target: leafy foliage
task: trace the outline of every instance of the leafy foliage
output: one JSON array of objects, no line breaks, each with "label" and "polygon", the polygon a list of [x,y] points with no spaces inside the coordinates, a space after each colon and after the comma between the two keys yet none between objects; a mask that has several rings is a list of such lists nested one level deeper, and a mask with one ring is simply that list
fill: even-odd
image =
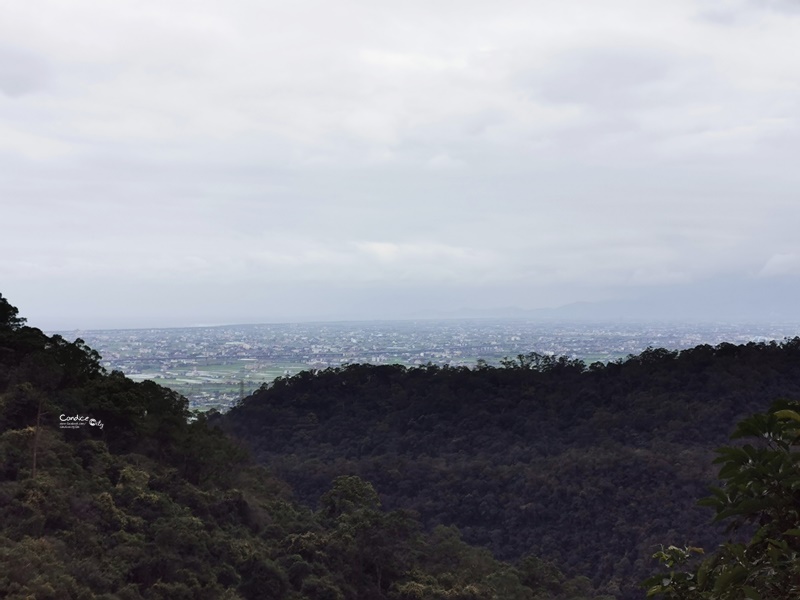
[{"label": "leafy foliage", "polygon": [[648,582],[648,595],[658,595],[677,600],[724,600],[744,598],[755,600],[782,600],[800,597],[800,452],[796,449],[800,440],[800,405],[783,401],[775,403],[767,413],[754,415],[742,421],[732,436],[736,440],[752,440],[752,443],[720,448],[715,463],[721,465],[719,476],[723,486],[712,489],[713,495],[699,502],[716,510],[715,521],[727,522],[729,531],[745,529],[753,533],[748,541],[729,541],[720,546],[715,553],[690,570],[685,569],[695,549],[669,548],[656,556],[671,569],[668,574],[653,576]]},{"label": "leafy foliage", "polygon": [[22,326],[27,320],[18,316],[19,312],[17,308],[13,306],[0,293],[0,329],[16,329]]}]

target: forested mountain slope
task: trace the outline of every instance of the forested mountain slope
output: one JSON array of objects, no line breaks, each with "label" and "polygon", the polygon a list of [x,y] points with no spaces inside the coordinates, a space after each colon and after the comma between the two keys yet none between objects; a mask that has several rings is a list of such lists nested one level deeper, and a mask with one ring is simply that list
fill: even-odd
[{"label": "forested mountain slope", "polygon": [[782,343],[702,346],[680,352],[652,349],[606,366],[531,354],[507,361],[503,367],[450,368],[355,365],[318,372],[305,372],[264,387],[220,419],[226,428],[252,447],[259,460],[292,485],[301,499],[312,505],[337,475],[355,474],[374,484],[386,507],[416,510],[426,525],[456,524],[470,543],[485,545],[506,560],[532,553],[554,560],[572,573],[588,574],[594,584],[620,597],[641,598],[640,582],[652,571],[651,556],[661,542],[712,547],[721,541],[724,532],[709,525],[711,514],[695,505],[716,479],[713,450],[726,442],[737,421],[750,413],[762,411],[778,398],[800,399],[800,338]]},{"label": "forested mountain slope", "polygon": [[600,598],[586,578],[567,579],[550,564],[529,556],[513,566],[494,559],[488,551],[467,546],[454,528],[440,527],[429,533],[406,511],[383,511],[373,486],[357,477],[342,477],[329,482],[316,511],[293,504],[289,488],[260,466],[251,465],[245,452],[201,416],[192,421],[184,398],[151,382],[135,383],[118,372],[107,373],[100,367],[98,355],[79,340],[73,343],[25,325],[15,309],[0,294],[0,597],[15,600],[259,599],[312,600],[559,600]]}]

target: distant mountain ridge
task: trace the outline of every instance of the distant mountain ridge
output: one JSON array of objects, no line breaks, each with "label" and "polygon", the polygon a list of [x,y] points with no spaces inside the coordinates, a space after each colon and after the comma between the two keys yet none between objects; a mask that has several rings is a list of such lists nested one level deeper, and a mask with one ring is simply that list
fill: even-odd
[{"label": "distant mountain ridge", "polygon": [[790,279],[764,279],[749,281],[727,278],[719,278],[711,280],[676,286],[653,288],[646,292],[637,292],[626,295],[617,294],[615,299],[599,301],[580,301],[547,308],[526,309],[518,306],[483,308],[462,307],[452,311],[432,311],[427,314],[432,317],[493,318],[564,319],[606,321],[624,321],[745,322],[749,323],[764,322],[800,323],[800,282]]}]

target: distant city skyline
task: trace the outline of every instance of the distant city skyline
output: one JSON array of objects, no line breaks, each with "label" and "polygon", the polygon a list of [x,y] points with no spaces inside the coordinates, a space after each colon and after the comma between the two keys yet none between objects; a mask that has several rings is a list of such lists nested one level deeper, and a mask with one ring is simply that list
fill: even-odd
[{"label": "distant city skyline", "polygon": [[36,326],[49,330],[465,316],[541,310],[603,318],[795,320],[800,297],[800,169],[798,4],[788,0],[708,0],[575,2],[503,0],[496,2],[292,2],[133,0],[114,2],[31,0],[0,7],[0,291]]},{"label": "distant city skyline", "polygon": [[398,364],[410,367],[428,364],[475,368],[479,359],[493,366],[500,366],[503,360],[532,352],[581,360],[587,365],[597,361],[602,363],[640,353],[648,347],[678,350],[704,344],[764,342],[797,336],[798,329],[785,325],[716,325],[571,323],[563,322],[539,323],[523,319],[448,320],[252,325],[163,329],[91,331],[80,333],[85,342],[100,353],[102,365],[108,370],[119,370],[135,380],[153,380],[185,395],[196,408],[227,408],[243,396],[280,376],[293,375],[301,370],[334,368],[349,364]]}]

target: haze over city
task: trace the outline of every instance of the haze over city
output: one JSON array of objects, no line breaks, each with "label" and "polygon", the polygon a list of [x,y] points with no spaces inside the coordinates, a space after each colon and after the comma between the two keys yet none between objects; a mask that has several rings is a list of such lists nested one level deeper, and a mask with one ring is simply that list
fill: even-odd
[{"label": "haze over city", "polygon": [[796,41],[800,14],[794,1],[554,2],[228,2],[129,1],[110,3],[32,0],[0,7],[0,105],[1,291],[34,325],[46,329],[156,327],[289,321],[484,316],[547,316],[775,320],[794,319],[800,269],[798,178],[800,68]]}]

